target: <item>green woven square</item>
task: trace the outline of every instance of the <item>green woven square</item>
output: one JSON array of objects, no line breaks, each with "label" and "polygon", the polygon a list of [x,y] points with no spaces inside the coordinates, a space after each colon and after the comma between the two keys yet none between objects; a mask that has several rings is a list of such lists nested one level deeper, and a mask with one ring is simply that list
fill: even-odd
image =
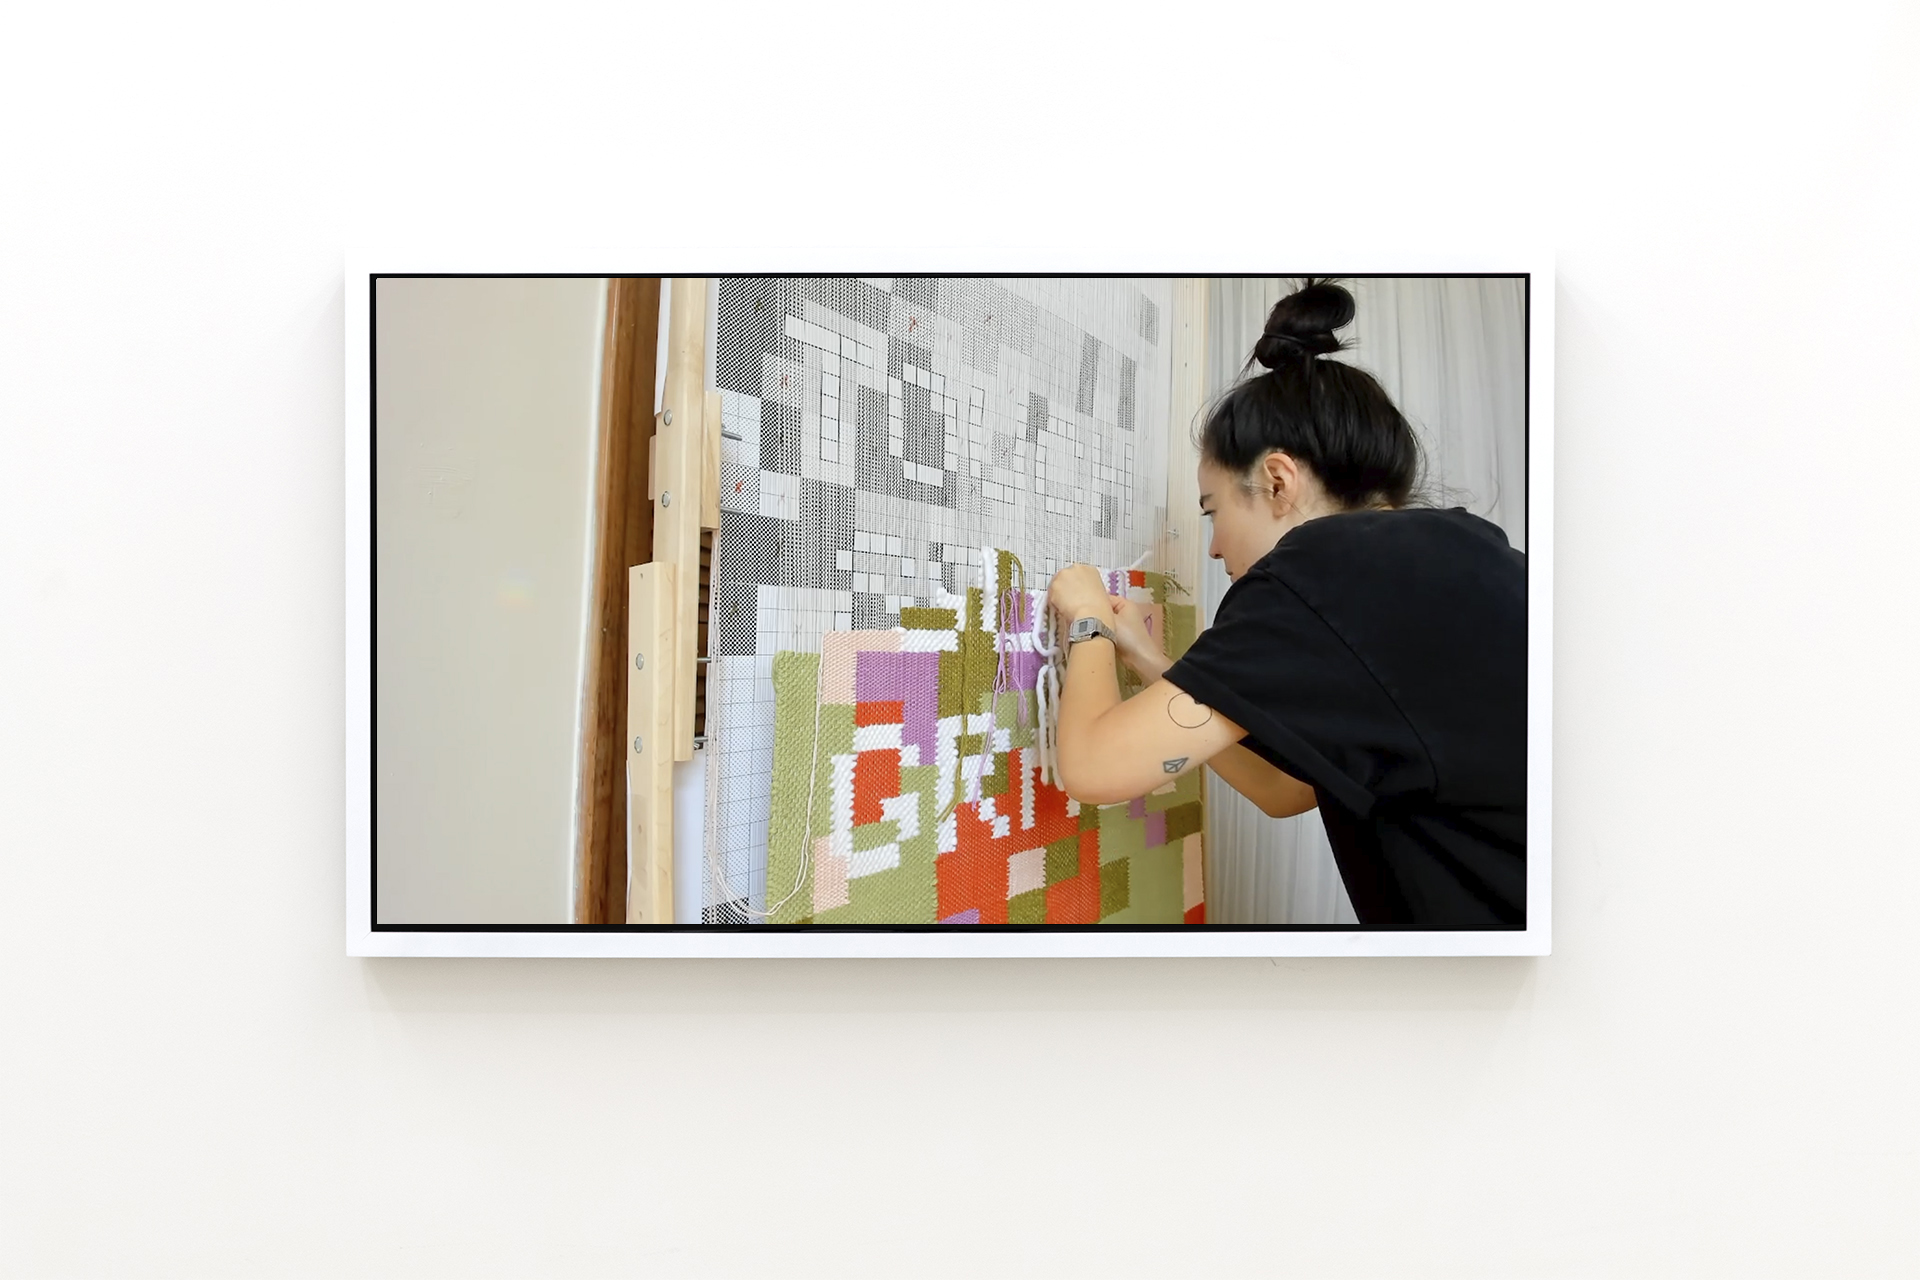
[{"label": "green woven square", "polygon": [[1006,794],[1010,788],[1009,757],[1008,753],[994,753],[993,758],[993,771],[981,778],[981,791],[983,795],[998,796]]},{"label": "green woven square", "polygon": [[1102,919],[1126,909],[1130,904],[1130,886],[1129,859],[1122,859],[1111,862],[1104,862],[1100,868],[1100,915]]},{"label": "green woven square", "polygon": [[1194,606],[1167,604],[1165,608],[1166,653],[1176,659],[1183,655],[1192,644],[1197,634],[1197,611]]},{"label": "green woven square", "polygon": [[1044,889],[1037,889],[1016,895],[1008,900],[1008,922],[1018,924],[1044,924],[1046,912],[1046,894]]},{"label": "green woven square", "polygon": [[857,853],[897,842],[899,825],[897,821],[885,820],[853,827],[852,832],[852,850]]},{"label": "green woven square", "polygon": [[1130,817],[1126,806],[1114,806],[1101,811],[1100,833],[1099,838],[1101,863],[1106,863],[1135,856],[1146,851],[1144,821]]},{"label": "green woven square", "polygon": [[906,630],[924,630],[931,631],[954,630],[957,626],[956,610],[951,609],[907,606],[899,609],[900,626]]},{"label": "green woven square", "polygon": [[1180,845],[1174,844],[1146,851],[1127,860],[1129,919],[1144,922],[1177,921],[1183,919],[1183,851]]},{"label": "green woven square", "polygon": [[1078,873],[1080,840],[1076,837],[1067,837],[1047,845],[1045,859],[1045,872],[1046,882],[1049,886],[1072,878]]},{"label": "green woven square", "polygon": [[1204,824],[1204,807],[1198,803],[1189,803],[1166,811],[1166,835],[1168,843],[1176,843],[1187,835],[1200,832]]}]

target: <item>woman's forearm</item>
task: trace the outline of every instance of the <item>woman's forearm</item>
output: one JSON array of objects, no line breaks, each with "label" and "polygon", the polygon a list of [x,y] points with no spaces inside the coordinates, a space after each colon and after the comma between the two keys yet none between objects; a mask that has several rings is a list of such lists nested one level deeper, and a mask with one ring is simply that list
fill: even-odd
[{"label": "woman's forearm", "polygon": [[[1063,633],[1078,619],[1095,618],[1111,630],[1111,634],[1068,644],[1057,713],[1058,775],[1063,790],[1082,804],[1104,805],[1138,797],[1200,765],[1244,736],[1245,730],[1193,701],[1187,694],[1159,677],[1168,665],[1143,615],[1106,592],[1104,579],[1088,565],[1073,565],[1057,574],[1049,588],[1049,604]],[[1122,646],[1129,664],[1149,683],[1139,694],[1123,702],[1116,677]]]},{"label": "woman's forearm", "polygon": [[1088,640],[1076,645],[1070,655],[1059,709],[1058,760],[1062,789],[1082,804],[1104,805],[1136,798],[1203,764],[1244,736],[1245,730],[1193,701],[1186,693],[1164,680],[1157,680],[1128,701],[1119,698],[1113,645],[1103,640]]},{"label": "woman's forearm", "polygon": [[1221,779],[1271,817],[1286,817],[1308,812],[1317,806],[1317,795],[1311,787],[1286,773],[1244,746],[1236,744],[1224,750],[1206,763]]},{"label": "woman's forearm", "polygon": [[1156,649],[1121,655],[1126,664],[1140,679],[1143,684],[1150,684],[1162,677],[1174,662]]},{"label": "woman's forearm", "polygon": [[1058,737],[1062,775],[1071,777],[1082,774],[1089,755],[1096,750],[1095,724],[1104,714],[1121,703],[1116,674],[1115,646],[1108,640],[1097,638],[1074,643],[1069,649],[1058,712]]}]

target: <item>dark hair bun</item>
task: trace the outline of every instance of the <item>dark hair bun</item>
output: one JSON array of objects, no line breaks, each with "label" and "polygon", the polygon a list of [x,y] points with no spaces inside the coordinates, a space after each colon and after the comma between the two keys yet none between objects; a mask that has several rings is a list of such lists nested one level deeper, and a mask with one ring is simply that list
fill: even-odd
[{"label": "dark hair bun", "polygon": [[1355,300],[1345,288],[1327,281],[1308,278],[1300,289],[1277,302],[1269,315],[1264,331],[1253,350],[1253,359],[1268,369],[1276,368],[1283,360],[1308,358],[1342,349],[1346,345],[1335,337],[1333,331],[1350,323],[1355,315]]}]

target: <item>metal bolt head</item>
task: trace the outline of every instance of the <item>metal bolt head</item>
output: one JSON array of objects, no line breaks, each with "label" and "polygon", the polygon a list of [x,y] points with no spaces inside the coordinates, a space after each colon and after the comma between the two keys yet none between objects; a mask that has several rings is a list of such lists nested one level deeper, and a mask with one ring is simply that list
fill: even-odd
[{"label": "metal bolt head", "polygon": [[663,416],[663,425],[671,426],[673,421],[673,416],[671,410],[669,409],[664,411]]},{"label": "metal bolt head", "polygon": [[644,669],[644,655],[636,653],[635,658],[635,663],[636,669]]},{"label": "metal bolt head", "polygon": [[635,754],[643,753],[643,740],[641,736],[636,736],[633,742]]},{"label": "metal bolt head", "polygon": [[663,492],[661,500],[662,507],[671,507],[671,494],[669,490],[668,492]]}]

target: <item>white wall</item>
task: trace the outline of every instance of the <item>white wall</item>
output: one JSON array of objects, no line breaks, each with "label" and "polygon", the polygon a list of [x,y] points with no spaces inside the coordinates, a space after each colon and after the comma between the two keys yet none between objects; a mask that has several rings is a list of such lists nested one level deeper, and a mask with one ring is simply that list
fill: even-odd
[{"label": "white wall", "polygon": [[386,923],[565,922],[570,911],[589,517],[605,290],[603,279],[402,279],[381,280],[375,295],[376,359],[377,680],[376,825],[378,917]]},{"label": "white wall", "polygon": [[[814,12],[778,11],[755,32],[729,7],[609,10],[561,31],[544,15],[450,28],[444,12],[267,5],[236,26],[199,11],[26,6],[12,14],[0,100],[15,111],[0,227],[0,1274],[12,1277],[401,1276],[1880,1277],[1920,1273],[1920,969],[1914,949],[1919,620],[1912,584],[1920,207],[1913,184],[1920,87],[1915,8],[1838,0],[1816,14],[1653,4],[1179,10],[1162,23],[1103,22],[1091,54],[1073,24],[1031,23],[1012,63],[992,27],[931,7],[833,29],[834,66],[898,66],[901,35],[1017,91],[876,111],[859,76],[807,80]],[[718,270],[721,244],[762,247],[755,267],[792,268],[780,245],[846,245],[849,269],[1277,269],[1288,245],[1430,246],[1487,244],[1527,224],[1559,246],[1555,954],[1538,960],[761,963],[352,961],[343,956],[342,227],[419,232],[449,266],[512,239],[522,268],[583,239],[622,247],[569,269]],[[631,76],[584,74],[582,54],[662,48],[731,49],[724,110],[637,125]],[[716,102],[714,58],[648,60],[648,102]],[[939,170],[902,185],[867,178],[937,136]],[[688,198],[661,176],[727,173],[756,175]],[[1151,94],[1176,74],[1205,94]]]}]

